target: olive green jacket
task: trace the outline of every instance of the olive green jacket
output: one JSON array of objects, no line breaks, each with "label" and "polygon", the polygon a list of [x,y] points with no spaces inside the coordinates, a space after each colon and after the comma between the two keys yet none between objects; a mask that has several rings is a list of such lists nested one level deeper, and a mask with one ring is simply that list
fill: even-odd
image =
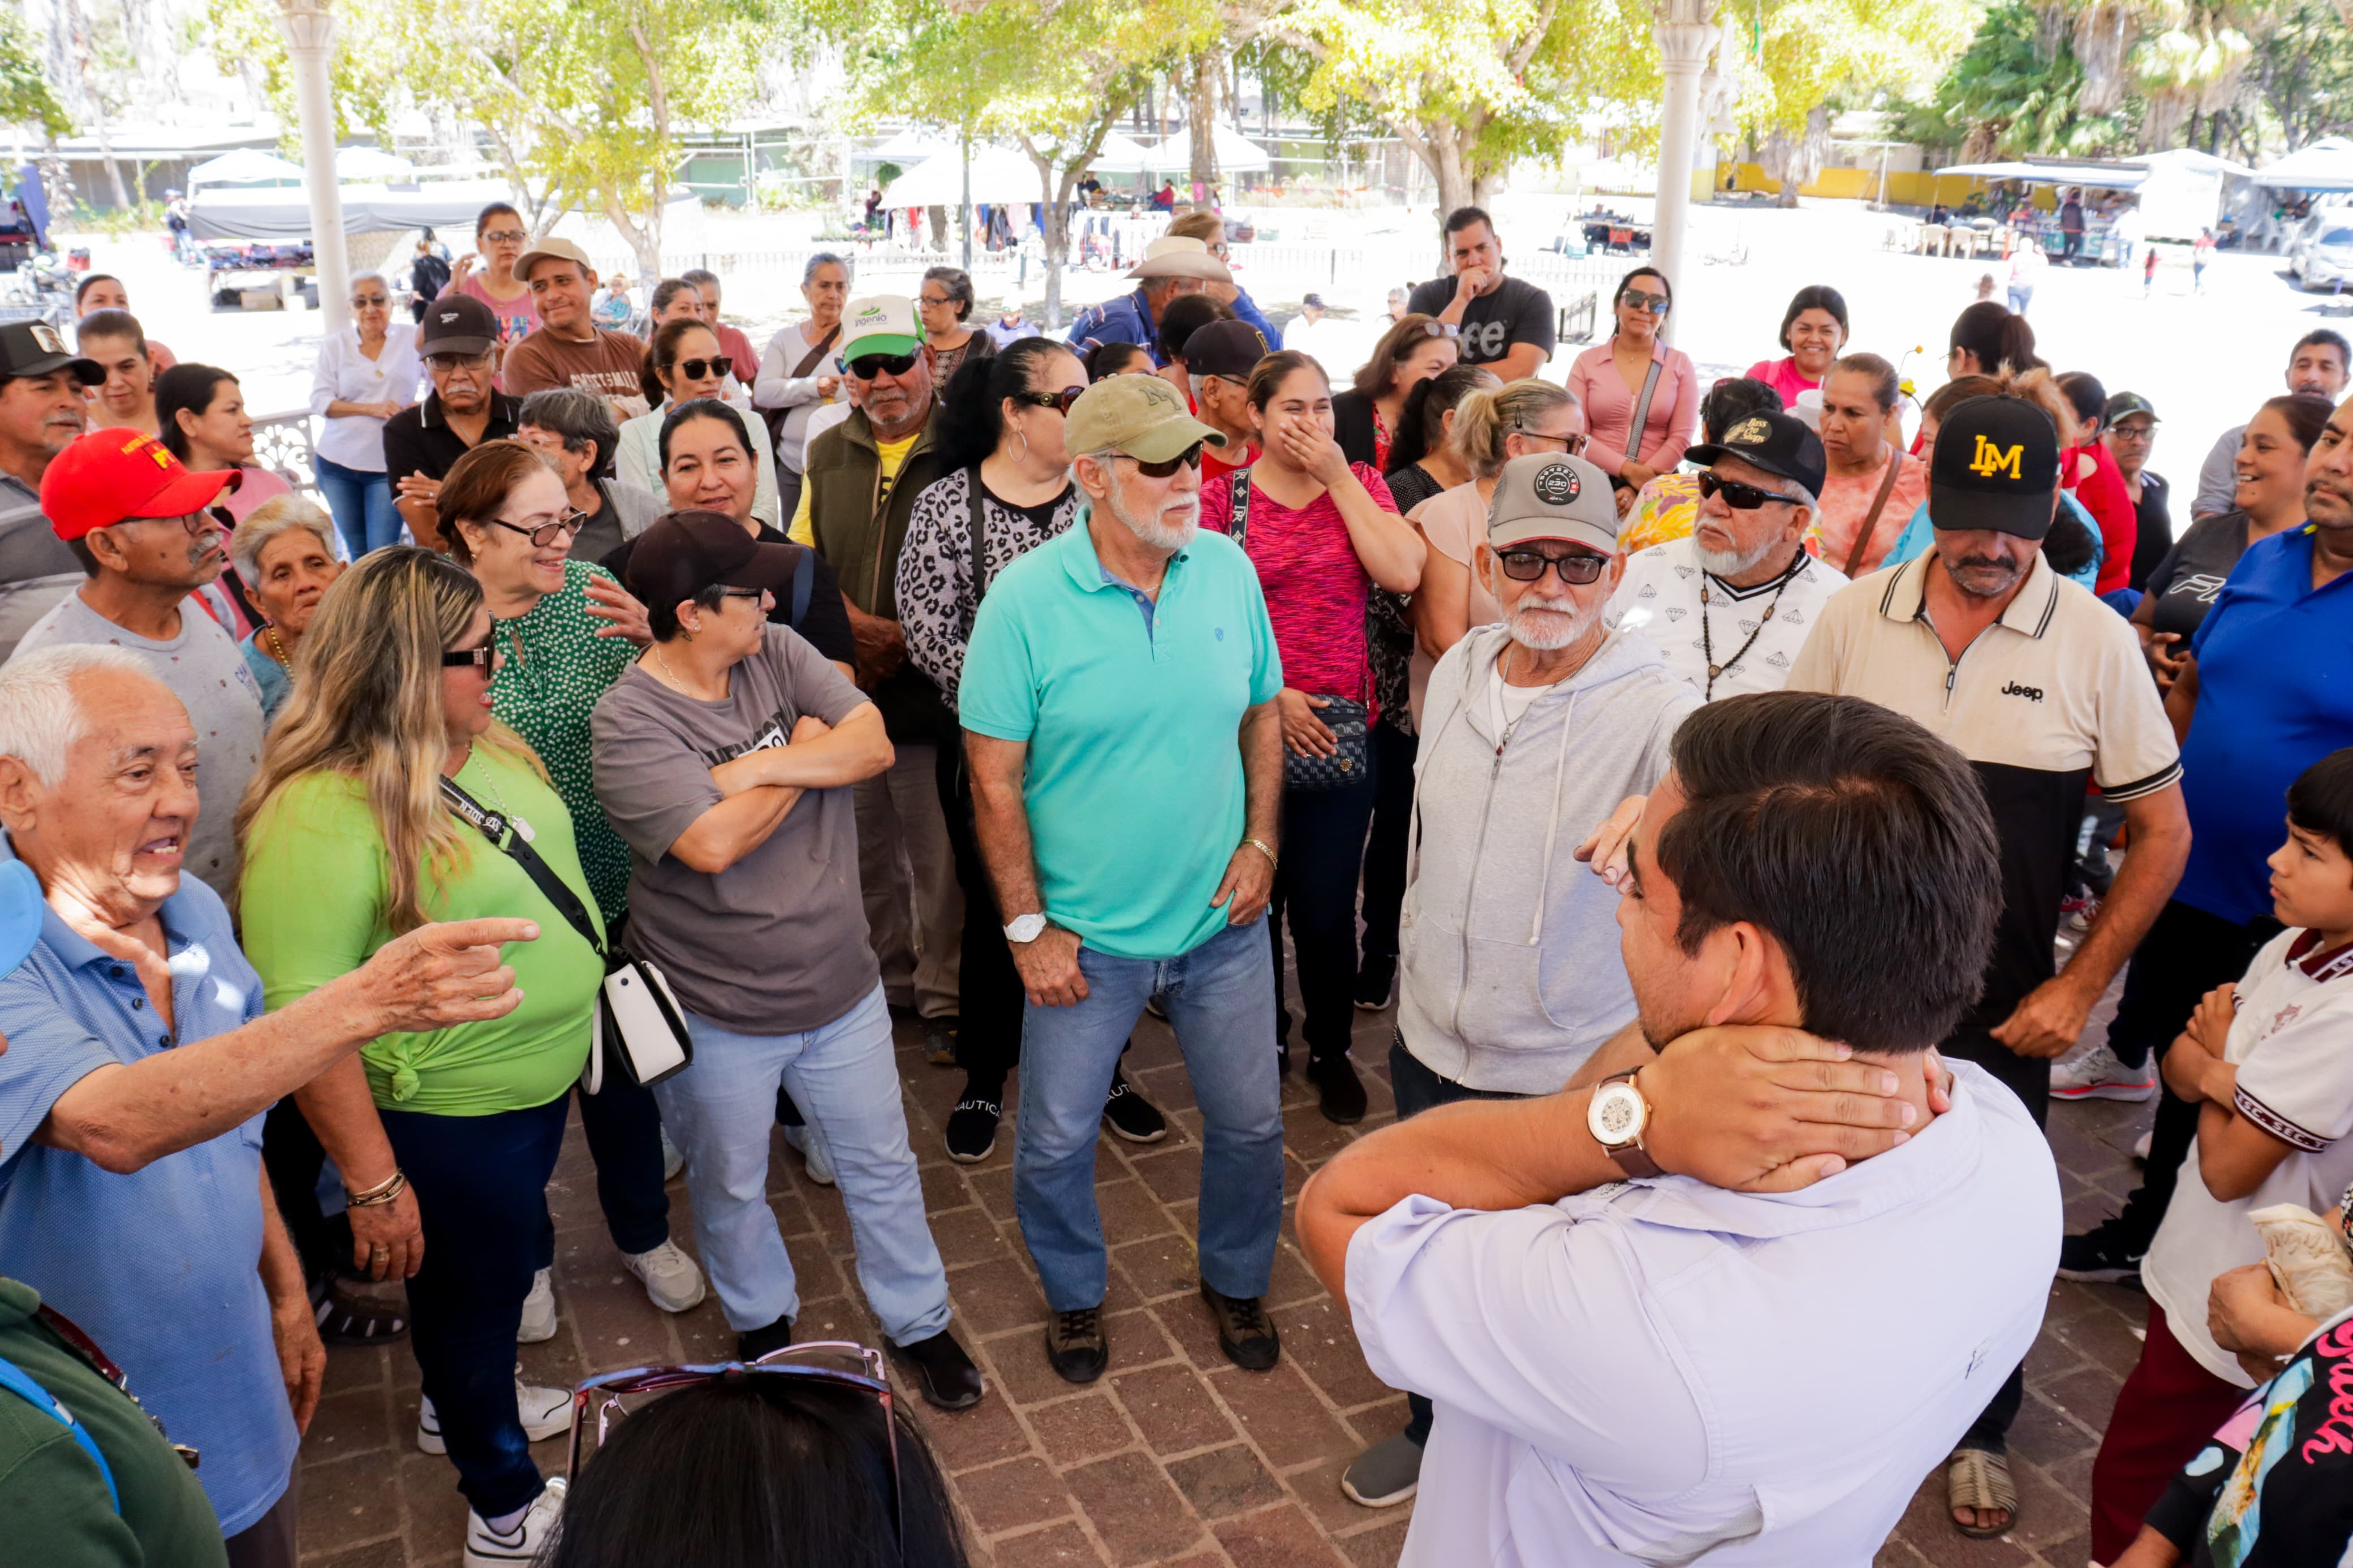
[{"label": "olive green jacket", "polygon": [[[896,621],[895,576],[915,499],[944,472],[934,445],[934,426],[928,420],[886,494],[882,490],[880,459],[869,418],[861,408],[810,443],[804,460],[810,530],[818,554],[835,570],[849,605],[868,615]],[[953,743],[955,726],[936,686],[909,661],[871,692],[894,742],[923,744]]]}]

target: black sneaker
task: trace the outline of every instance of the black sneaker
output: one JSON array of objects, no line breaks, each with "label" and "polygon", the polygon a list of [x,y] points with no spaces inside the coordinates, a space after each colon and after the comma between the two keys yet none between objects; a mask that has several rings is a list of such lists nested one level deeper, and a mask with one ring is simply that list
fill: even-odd
[{"label": "black sneaker", "polygon": [[1203,1281],[1199,1292],[1211,1310],[1220,1349],[1236,1365],[1256,1373],[1271,1370],[1279,1359],[1279,1336],[1274,1326],[1264,1311],[1261,1298],[1236,1298],[1223,1295]]},{"label": "black sneaker", "polygon": [[1384,1009],[1390,1004],[1395,988],[1397,960],[1393,957],[1385,958],[1367,955],[1362,959],[1354,987],[1354,1004],[1359,1010],[1377,1011]]},{"label": "black sneaker", "polygon": [[949,1157],[959,1163],[973,1163],[984,1160],[992,1152],[1001,1116],[1001,1089],[983,1091],[968,1086],[945,1124],[944,1142]]},{"label": "black sneaker", "polygon": [[909,1345],[890,1344],[891,1356],[912,1368],[926,1402],[945,1410],[965,1409],[979,1402],[986,1391],[982,1373],[950,1331],[944,1329],[935,1334]]},{"label": "black sneaker", "polygon": [[1168,1129],[1164,1115],[1125,1079],[1124,1070],[1116,1068],[1103,1108],[1103,1119],[1116,1136],[1134,1143],[1152,1143],[1164,1140]]},{"label": "black sneaker", "polygon": [[1347,1057],[1341,1056],[1321,1063],[1311,1063],[1305,1071],[1308,1080],[1319,1089],[1321,1111],[1328,1121],[1340,1125],[1354,1125],[1361,1121],[1367,1109],[1367,1096],[1356,1068]]},{"label": "black sneaker", "polygon": [[1108,1345],[1100,1306],[1052,1314],[1046,1327],[1046,1351],[1050,1364],[1060,1376],[1073,1384],[1090,1384],[1101,1376],[1108,1363]]},{"label": "black sneaker", "polygon": [[956,1065],[956,1045],[961,1019],[954,1016],[923,1019],[924,1047],[928,1062],[934,1067],[951,1068]]},{"label": "black sneaker", "polygon": [[2057,1272],[2061,1278],[2087,1282],[2118,1283],[2137,1279],[2148,1247],[2146,1241],[2128,1234],[2119,1216],[2103,1222],[2085,1234],[2064,1236]]},{"label": "black sneaker", "polygon": [[793,1323],[789,1317],[781,1317],[765,1327],[739,1333],[737,1337],[736,1359],[748,1363],[762,1356],[792,1344]]}]

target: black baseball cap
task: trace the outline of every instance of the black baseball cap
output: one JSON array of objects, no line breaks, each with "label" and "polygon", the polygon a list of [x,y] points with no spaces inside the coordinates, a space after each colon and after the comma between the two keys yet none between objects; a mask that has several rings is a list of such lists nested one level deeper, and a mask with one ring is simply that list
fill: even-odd
[{"label": "black baseball cap", "polygon": [[15,321],[0,326],[0,379],[42,377],[62,369],[69,369],[84,385],[99,385],[106,380],[105,373],[96,361],[70,352],[58,331],[46,321]]},{"label": "black baseball cap", "polygon": [[1719,443],[1693,445],[1683,456],[1685,461],[1707,466],[1728,457],[1771,474],[1796,481],[1819,497],[1826,476],[1826,460],[1820,438],[1802,420],[1780,411],[1759,411],[1735,421]]},{"label": "black baseball cap", "polygon": [[740,523],[722,511],[707,509],[690,509],[663,514],[637,541],[628,566],[628,589],[645,605],[673,606],[715,586],[775,590],[790,583],[798,565],[799,546],[761,542]]},{"label": "black baseball cap", "polygon": [[1985,395],[1964,400],[1948,412],[1939,427],[1930,470],[1929,506],[1931,521],[1936,530],[1993,531],[2035,541],[2044,538],[2052,523],[2060,462],[2060,447],[2054,423],[2044,410],[2021,398]]},{"label": "black baseball cap", "polygon": [[2111,427],[2123,418],[2146,413],[2154,424],[2160,419],[2154,405],[2144,395],[2129,391],[2121,391],[2112,395],[2106,399],[2103,411],[2103,424]]},{"label": "black baseball cap", "polygon": [[1252,323],[1237,319],[1211,322],[1197,330],[1185,342],[1182,353],[1187,373],[1194,374],[1218,376],[1228,380],[1246,381],[1259,362],[1271,351],[1261,331]]},{"label": "black baseball cap", "polygon": [[442,353],[475,356],[487,353],[500,342],[500,323],[488,304],[467,294],[450,294],[430,302],[418,328],[417,351],[420,357]]}]

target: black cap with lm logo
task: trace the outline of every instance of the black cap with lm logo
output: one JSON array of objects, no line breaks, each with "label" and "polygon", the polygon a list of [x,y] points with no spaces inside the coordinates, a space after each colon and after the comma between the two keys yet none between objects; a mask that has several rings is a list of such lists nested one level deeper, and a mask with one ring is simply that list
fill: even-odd
[{"label": "black cap with lm logo", "polygon": [[2044,410],[2021,398],[1988,395],[1968,399],[1951,409],[1938,429],[1930,471],[1929,511],[1936,530],[1993,531],[2040,542],[2052,524],[2061,452],[2054,425]]}]

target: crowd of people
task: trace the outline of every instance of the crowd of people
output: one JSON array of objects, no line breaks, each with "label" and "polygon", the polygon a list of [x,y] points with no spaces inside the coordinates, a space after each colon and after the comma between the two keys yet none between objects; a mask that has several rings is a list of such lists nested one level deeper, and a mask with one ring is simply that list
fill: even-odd
[{"label": "crowd of people", "polygon": [[[2090,1478],[2095,1563],[2334,1563],[2353,1537],[2342,1390],[2352,1373],[2353,792],[2353,415],[2345,339],[2323,329],[2293,345],[2285,389],[2216,443],[2178,530],[2148,398],[2043,363],[2022,313],[1985,300],[1951,324],[1945,384],[1916,409],[1828,284],[1789,300],[1775,355],[1712,385],[1667,338],[1674,280],[1638,264],[1615,287],[1608,336],[1551,374],[1554,312],[1476,207],[1443,220],[1448,274],[1410,290],[1361,367],[1331,363],[1320,299],[1281,333],[1235,278],[1216,214],[1177,215],[1117,298],[1050,336],[938,266],[914,294],[858,293],[852,257],[811,258],[802,320],[754,352],[706,273],[659,281],[638,333],[601,323],[610,280],[501,205],[412,325],[370,273],[317,358],[315,496],[259,462],[236,374],[171,359],[112,279],[89,279],[76,342],[37,322],[0,327],[0,1516],[34,1562],[294,1563],[298,1452],[334,1343],[406,1342],[422,1378],[417,1444],[455,1470],[469,1564],[647,1563],[692,1526],[730,1561],[964,1563],[955,1510],[893,1387],[953,1412],[991,1393],[958,1333],[903,1109],[893,1020],[964,1084],[941,1135],[956,1162],[990,1161],[1010,1107],[1014,1212],[1050,1312],[1039,1352],[1074,1385],[1116,1364],[1096,1140],[1168,1136],[1121,1060],[1147,1010],[1173,1030],[1200,1117],[1200,1310],[1226,1359],[1266,1373],[1283,1354],[1268,1293],[1285,1209],[1283,1079],[1295,1064],[1334,1124],[1371,1114],[1357,1015],[1386,1014],[1396,1122],[1351,1142],[1297,1194],[1296,1238],[1410,1416],[1339,1479],[1366,1509],[1419,1500],[1404,1562],[1863,1562],[1940,1467],[1953,1529],[1990,1538],[2021,1520],[2008,1444],[2052,1276],[2144,1283],[2148,1327]],[[575,1100],[614,1254],[664,1312],[719,1299],[734,1358],[529,1385],[515,1350],[558,1331],[549,1183]],[[839,1186],[881,1348],[803,1341],[797,1278],[767,1197],[776,1129],[813,1181]],[[2117,1216],[2064,1237],[2049,1102],[2158,1100],[2140,1186]],[[570,1430],[571,1474],[543,1477],[529,1445]],[[2086,1048],[2093,1008],[2122,976],[2115,1021]],[[669,1183],[682,1176],[694,1245],[674,1235]],[[2304,1251],[2266,1249],[2293,1205]]]}]

